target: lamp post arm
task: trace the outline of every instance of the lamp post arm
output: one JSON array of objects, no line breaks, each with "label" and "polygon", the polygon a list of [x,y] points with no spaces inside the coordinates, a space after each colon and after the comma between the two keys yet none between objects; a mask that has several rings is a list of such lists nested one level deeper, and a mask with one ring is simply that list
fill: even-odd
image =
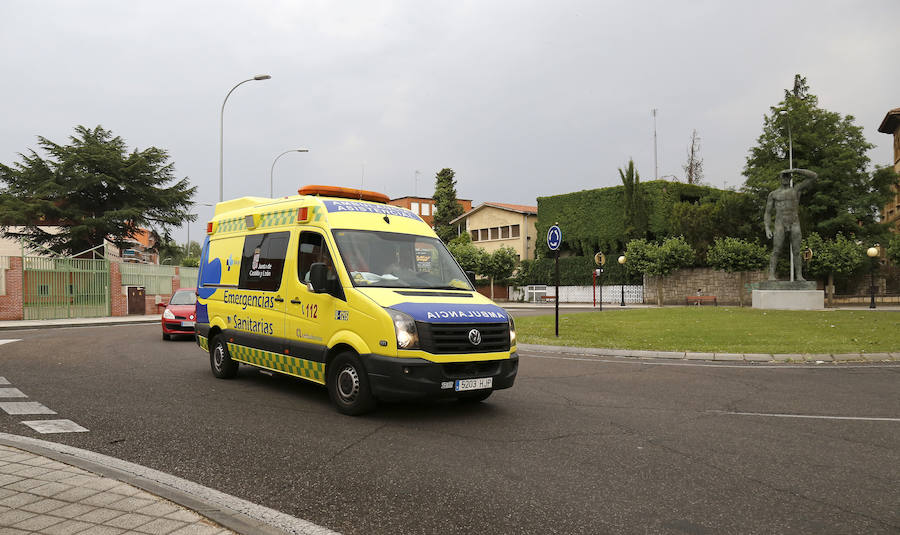
[{"label": "lamp post arm", "polygon": [[294,151],[297,149],[292,149],[284,152],[280,154],[274,159],[270,169],[270,198],[274,198],[273,187],[274,182],[273,177],[275,163],[284,155]]},{"label": "lamp post arm", "polygon": [[247,82],[256,80],[256,78],[251,78],[240,82],[233,87],[231,89],[226,95],[223,101],[220,112],[220,150],[219,173],[219,202],[223,202],[223,151],[224,143],[223,139],[224,135],[224,110],[228,99],[235,89],[241,85]]}]

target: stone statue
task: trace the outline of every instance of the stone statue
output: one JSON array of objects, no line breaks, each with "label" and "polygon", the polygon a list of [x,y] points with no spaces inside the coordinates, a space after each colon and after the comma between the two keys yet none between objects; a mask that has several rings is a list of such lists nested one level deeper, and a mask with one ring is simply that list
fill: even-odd
[{"label": "stone statue", "polygon": [[[817,177],[817,173],[804,169],[790,169],[780,172],[781,187],[770,192],[767,199],[764,217],[764,224],[767,238],[773,238],[773,232],[771,226],[771,208],[775,206],[773,251],[770,259],[769,276],[770,281],[776,280],[775,274],[777,261],[784,244],[785,231],[790,232],[790,242],[793,248],[793,260],[795,280],[800,281],[806,280],[802,277],[801,248],[801,233],[799,217],[799,201],[801,192],[813,184]],[[791,186],[791,179],[793,173],[809,177],[798,185]]]}]

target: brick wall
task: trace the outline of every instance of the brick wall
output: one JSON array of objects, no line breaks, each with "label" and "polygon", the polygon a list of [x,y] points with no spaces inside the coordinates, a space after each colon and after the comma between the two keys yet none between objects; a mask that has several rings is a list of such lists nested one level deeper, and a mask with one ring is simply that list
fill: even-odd
[{"label": "brick wall", "polygon": [[[744,288],[740,288],[740,278],[738,273],[729,273],[708,268],[690,268],[677,271],[671,275],[663,278],[662,291],[664,305],[684,305],[686,296],[696,295],[699,288],[704,295],[716,296],[718,305],[737,305],[739,301],[739,290],[743,291],[744,306],[750,306],[752,289],[756,283],[767,279],[767,271],[744,272]],[[657,304],[657,277],[644,276],[644,302],[648,304]]]},{"label": "brick wall", "polygon": [[123,289],[121,283],[121,277],[120,264],[116,262],[110,262],[110,295],[112,316],[128,316],[127,303],[127,295],[123,294]]},{"label": "brick wall", "polygon": [[22,257],[9,257],[9,268],[5,272],[5,295],[0,295],[0,320],[19,320],[23,319],[23,310]]}]

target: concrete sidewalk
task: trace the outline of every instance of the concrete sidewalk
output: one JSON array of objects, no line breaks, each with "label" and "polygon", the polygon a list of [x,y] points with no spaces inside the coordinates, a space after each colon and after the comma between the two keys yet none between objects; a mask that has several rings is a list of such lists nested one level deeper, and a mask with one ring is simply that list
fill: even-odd
[{"label": "concrete sidewalk", "polygon": [[331,530],[158,471],[81,449],[27,437],[0,433],[0,535],[32,534],[57,535],[116,535],[124,533],[136,533],[148,535],[210,535],[231,534],[254,535],[333,535]]}]

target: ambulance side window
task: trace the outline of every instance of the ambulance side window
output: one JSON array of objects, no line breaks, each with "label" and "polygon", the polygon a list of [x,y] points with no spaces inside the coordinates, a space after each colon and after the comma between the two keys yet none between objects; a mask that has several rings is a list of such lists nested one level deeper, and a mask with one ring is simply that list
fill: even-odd
[{"label": "ambulance side window", "polygon": [[336,271],[327,244],[322,235],[315,232],[306,231],[301,233],[299,242],[298,253],[298,278],[301,283],[309,283],[309,279],[310,269],[313,263],[324,263],[328,269],[328,282],[334,287],[329,289],[329,293],[334,295],[340,285],[338,281]]},{"label": "ambulance side window", "polygon": [[252,290],[277,291],[280,287],[290,232],[278,232],[250,235],[245,237],[240,267],[239,282],[239,288]]}]

